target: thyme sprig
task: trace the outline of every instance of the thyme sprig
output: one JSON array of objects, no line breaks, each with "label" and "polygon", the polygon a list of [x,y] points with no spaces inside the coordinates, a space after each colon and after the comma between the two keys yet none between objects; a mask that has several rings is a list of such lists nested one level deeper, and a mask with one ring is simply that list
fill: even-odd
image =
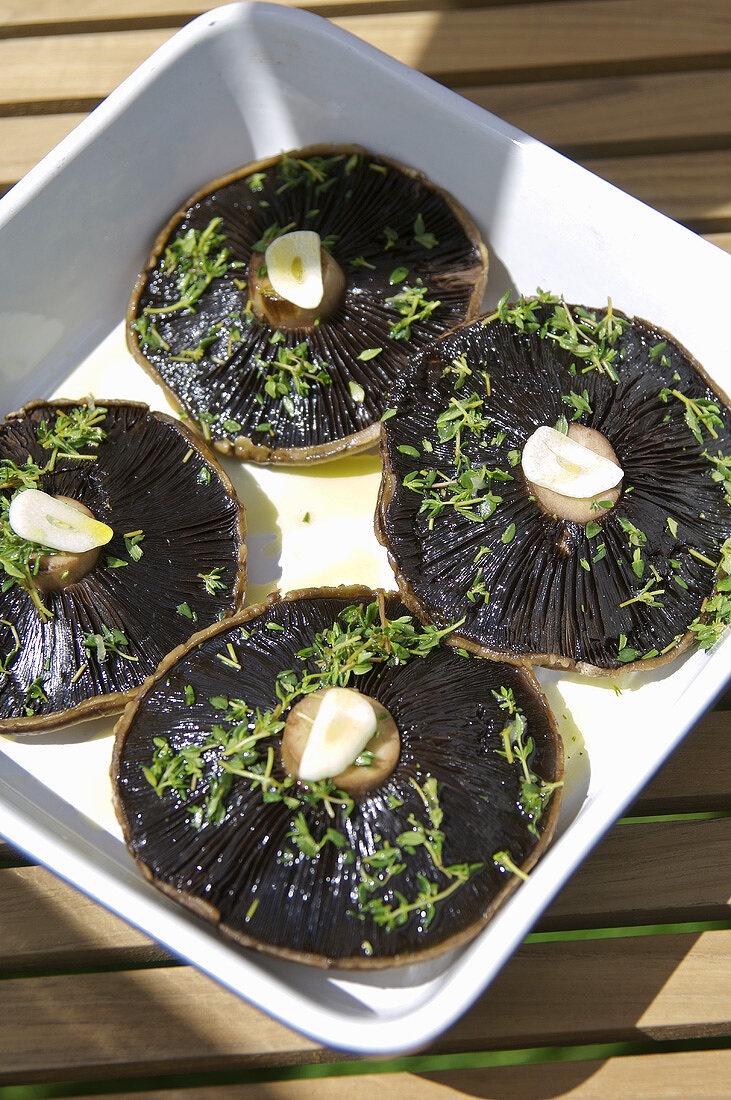
[{"label": "thyme sprig", "polygon": [[88,633],[84,636],[83,643],[85,649],[90,653],[94,652],[97,660],[101,663],[107,661],[110,655],[116,655],[121,659],[133,663],[138,662],[139,658],[129,652],[129,643],[124,633],[117,628],[110,628],[102,623],[100,632],[94,633]]},{"label": "thyme sprig", "polygon": [[418,511],[427,513],[429,520],[429,528],[433,529],[434,519],[448,508],[452,508],[462,517],[473,522],[481,522],[490,517],[504,498],[492,490],[492,481],[513,481],[513,476],[498,468],[489,469],[484,465],[475,468],[464,462],[452,478],[434,469],[413,471],[405,475],[403,482],[405,487],[424,496]]},{"label": "thyme sprig", "polygon": [[720,559],[716,568],[718,578],[714,594],[705,600],[700,615],[689,625],[689,629],[695,636],[697,643],[707,650],[711,649],[731,623],[731,538],[727,538],[721,548]]},{"label": "thyme sprig", "polygon": [[731,504],[731,456],[725,455],[719,450],[715,456],[711,455],[706,451],[703,452],[703,457],[711,464],[711,479],[722,486],[725,496],[726,502]]},{"label": "thyme sprig", "polygon": [[38,441],[44,449],[51,450],[52,454],[46,469],[53,470],[57,456],[72,457],[77,459],[94,461],[98,457],[94,454],[82,454],[82,449],[91,446],[97,447],[106,437],[106,432],[102,426],[108,410],[104,407],[98,406],[90,399],[88,403],[57,412],[53,426],[47,425],[44,419],[36,428],[36,434]]},{"label": "thyme sprig", "polygon": [[423,283],[421,279],[417,278],[414,286],[404,285],[398,294],[386,299],[386,303],[394,307],[401,315],[401,319],[392,324],[389,331],[390,338],[407,340],[411,339],[411,331],[413,326],[429,319],[433,313],[442,303],[438,300],[432,300],[427,297],[428,289]]},{"label": "thyme sprig", "polygon": [[717,402],[709,399],[692,398],[676,389],[664,388],[659,395],[663,402],[667,403],[672,396],[683,404],[685,422],[699,444],[704,444],[702,429],[705,429],[714,440],[718,438],[717,427],[723,428],[723,421],[720,415],[720,407]]},{"label": "thyme sprig", "polygon": [[284,154],[277,167],[277,176],[282,182],[275,193],[280,194],[292,188],[305,184],[313,185],[315,195],[321,195],[334,184],[337,177],[331,174],[333,167],[345,158],[343,153],[327,157],[316,155],[306,158],[298,158]]},{"label": "thyme sprig", "polygon": [[[407,819],[410,829],[396,836],[396,846],[387,843],[362,860],[359,868],[360,880],[357,890],[358,911],[355,915],[364,920],[367,915],[388,932],[405,925],[412,913],[419,913],[421,929],[426,929],[433,920],[437,906],[471,878],[484,865],[480,862],[445,865],[443,858],[444,833],[441,829],[443,814],[439,801],[437,783],[433,776],[427,775],[421,786],[413,777],[411,782],[421,799],[427,812],[428,821],[420,821],[412,812]],[[402,856],[412,854],[421,849],[428,857],[437,876],[444,884],[420,872],[415,875],[419,888],[417,894],[410,899],[389,884],[406,870],[408,863]],[[379,896],[372,896],[378,890]]]},{"label": "thyme sprig", "polygon": [[[179,298],[171,304],[158,307],[146,306],[143,313],[149,317],[184,310],[195,312],[194,307],[213,280],[222,277],[230,270],[242,266],[239,262],[230,260],[230,249],[222,246],[226,235],[217,231],[222,219],[215,216],[203,230],[192,228],[175,238],[165,250],[163,260],[163,274],[177,276],[176,286]],[[147,339],[150,333],[149,326],[142,338]]]},{"label": "thyme sprig", "polygon": [[302,341],[293,348],[282,344],[278,347],[275,359],[269,363],[259,360],[259,366],[267,372],[264,387],[265,393],[273,399],[279,398],[285,411],[292,417],[296,411],[292,398],[293,394],[306,395],[313,384],[332,385],[332,378],[322,363],[315,363],[309,358],[310,351],[306,341]]},{"label": "thyme sprig", "polygon": [[[582,362],[582,374],[594,370],[607,375],[614,383],[619,380],[614,364],[617,354],[616,344],[624,326],[623,320],[614,315],[610,298],[604,314],[599,318],[590,310],[577,306],[572,309],[561,296],[539,289],[536,296],[527,300],[522,294],[517,303],[510,306],[511,291],[507,292],[499,302],[494,312],[483,319],[483,325],[499,320],[529,334],[535,333],[542,339],[551,340]],[[545,307],[554,307],[544,320],[541,316]]]},{"label": "thyme sprig", "polygon": [[496,750],[511,764],[517,761],[521,769],[519,808],[530,821],[529,830],[535,837],[539,836],[537,826],[553,793],[562,786],[562,782],[548,782],[532,771],[529,762],[535,748],[533,737],[526,737],[527,722],[515,699],[513,690],[503,687],[492,692],[501,709],[507,712],[509,721],[501,732],[503,748]]}]

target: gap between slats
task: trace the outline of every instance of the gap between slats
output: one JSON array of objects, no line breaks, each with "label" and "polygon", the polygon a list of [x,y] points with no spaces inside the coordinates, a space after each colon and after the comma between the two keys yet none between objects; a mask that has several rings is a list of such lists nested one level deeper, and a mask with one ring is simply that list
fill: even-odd
[{"label": "gap between slats", "polygon": [[[728,1100],[728,1081],[731,1074],[731,1051],[726,1047],[712,1049],[706,1044],[627,1044],[511,1051],[501,1055],[431,1056],[379,1063],[336,1064],[239,1074],[225,1071],[203,1076],[177,1075],[153,1081],[120,1083],[119,1090],[105,1087],[102,1095],[122,1100],[181,1100],[188,1096],[197,1100],[313,1100],[341,1100],[345,1091],[350,1100],[371,1100],[376,1095],[383,1100],[534,1100],[545,1097],[596,1100],[640,1097],[644,1100],[670,1100],[699,1098],[701,1084],[703,1100]],[[27,1098],[71,1095],[63,1090],[29,1092]],[[83,1092],[92,1100],[100,1100],[101,1094]]]},{"label": "gap between slats", "polygon": [[[121,15],[119,0],[86,0],[80,9],[65,0],[35,0],[31,8],[25,0],[6,0],[0,7],[0,38],[92,32],[116,32],[129,29],[177,28],[204,13],[226,5],[230,0],[210,0],[202,5],[199,0],[128,0]],[[408,12],[443,12],[447,14],[460,9],[510,8],[520,6],[553,3],[557,0],[349,0],[276,0],[279,5],[308,11],[327,18],[334,18],[358,15],[380,16]],[[561,0],[564,5],[578,0]]]},{"label": "gap between slats", "polygon": [[[347,15],[331,21],[399,60],[453,86],[462,86],[604,76],[628,73],[678,72],[731,66],[731,27],[726,15],[725,0],[695,0],[693,21],[687,19],[687,5],[679,0],[571,0],[567,2],[390,14]],[[67,102],[104,96],[171,35],[168,28],[9,39],[0,41],[0,103],[4,114],[12,113],[14,105],[57,100]],[[36,71],[42,80],[29,78]]]},{"label": "gap between slats", "polygon": [[[3,982],[3,1027],[0,1031],[0,1084],[64,1079],[120,1078],[142,1074],[203,1073],[222,1067],[239,1069],[352,1059],[346,1052],[332,1052],[267,1017],[188,966],[165,969],[13,979]],[[473,1007],[428,1049],[430,1054],[439,1054],[598,1043],[725,1039],[731,1034],[731,930],[624,939],[523,945]],[[551,1013],[539,991],[551,990]]]}]

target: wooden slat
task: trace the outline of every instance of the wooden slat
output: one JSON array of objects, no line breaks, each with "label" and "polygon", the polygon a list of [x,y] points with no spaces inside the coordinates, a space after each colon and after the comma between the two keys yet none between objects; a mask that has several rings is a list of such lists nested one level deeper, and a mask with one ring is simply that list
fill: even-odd
[{"label": "wooden slat", "polygon": [[6,189],[21,178],[44,156],[52,149],[85,117],[85,113],[64,113],[29,117],[12,117],[0,118],[0,184]]},{"label": "wooden slat", "polygon": [[606,924],[645,924],[681,921],[698,921],[727,918],[731,912],[731,817],[717,820],[628,824],[615,826],[566,885],[539,924],[539,928],[561,928],[600,927]]},{"label": "wooden slat", "polygon": [[618,158],[605,158],[586,161],[585,166],[598,175],[671,217],[697,228],[726,229],[725,222],[731,221],[731,149],[706,153],[672,154]]},{"label": "wooden slat", "polygon": [[140,965],[167,961],[170,955],[147,937],[43,868],[31,866],[0,870],[0,974],[70,968]]},{"label": "wooden slat", "polygon": [[523,945],[475,1006],[436,1045],[446,1050],[638,1040],[643,1037],[666,1039],[731,1035],[731,930],[693,935],[665,935],[557,943]]},{"label": "wooden slat", "polygon": [[725,751],[731,729],[731,711],[715,710],[705,716],[685,738],[630,808],[628,814],[675,813],[715,810],[731,810],[731,754]]},{"label": "wooden slat", "polygon": [[[72,1071],[76,1079],[126,1076],[147,1073],[193,1073],[213,1068],[287,1064],[341,1058],[254,1010],[189,967],[9,979],[2,982],[3,1026],[0,1030],[0,1084],[52,1080]],[[666,1039],[731,1035],[731,931],[523,946],[481,999],[431,1050],[450,1051],[638,1040],[647,1037]]]},{"label": "wooden slat", "polygon": [[[69,4],[67,0],[38,0],[31,5],[25,0],[4,0],[0,5],[0,34],[6,38],[26,34],[62,34],[80,28],[114,31],[132,25],[165,26],[173,29],[204,13],[227,4],[229,0],[158,0],[131,0],[122,6],[117,0],[86,0],[81,4]],[[445,11],[483,5],[484,0],[275,0],[283,6],[304,9],[328,17],[350,14],[366,14],[429,10]],[[487,0],[505,5],[525,3],[525,0]],[[544,3],[552,0],[537,0]]]},{"label": "wooden slat", "polygon": [[605,76],[595,79],[459,88],[462,95],[547,144],[575,156],[589,156],[641,151],[647,153],[669,151],[682,145],[683,151],[731,143],[731,69],[718,71],[628,76]]},{"label": "wooden slat", "polygon": [[[613,1058],[607,1061],[592,1060],[432,1072],[375,1073],[244,1085],[195,1086],[195,1100],[313,1100],[341,1100],[344,1094],[351,1100],[474,1100],[532,1100],[545,1097],[568,1097],[572,1100],[617,1100],[621,1097],[645,1100],[728,1100],[731,1075],[731,1050],[714,1050],[706,1052],[689,1052]],[[115,1100],[184,1100],[194,1090],[164,1089],[115,1093]],[[87,1100],[102,1100],[102,1095],[89,1096]]]},{"label": "wooden slat", "polygon": [[[647,823],[615,827],[570,881],[536,927],[546,930],[721,919],[729,915],[729,883],[731,879],[731,819],[703,821]],[[130,926],[91,901],[41,867],[0,869],[0,974],[99,966],[124,966],[166,961],[168,954]],[[32,912],[32,922],[23,918]]]},{"label": "wooden slat", "polygon": [[[568,3],[529,4],[498,8],[345,16],[333,22],[411,66],[426,72],[467,82],[472,74],[483,74],[490,83],[548,77],[595,76],[598,66],[607,66],[610,72],[635,71],[642,73],[731,62],[731,28],[725,0],[695,0],[693,20],[688,20],[685,0],[572,0]],[[0,106],[6,114],[12,105],[75,101],[104,96],[169,36],[169,29],[155,29],[11,39],[0,42]]]},{"label": "wooden slat", "polygon": [[179,967],[162,970],[137,970],[117,973],[12,979],[2,982],[3,1025],[0,1031],[0,1085],[65,1078],[122,1077],[149,1073],[199,1071],[227,1066],[281,1065],[319,1059],[321,1047],[247,1005],[192,968]]},{"label": "wooden slat", "polygon": [[704,234],[708,240],[726,251],[731,252],[731,233],[715,233],[711,234]]},{"label": "wooden slat", "polygon": [[165,30],[119,32],[115,34],[86,34],[0,41],[0,114],[23,113],[29,109],[37,110],[44,105],[71,104],[69,110],[88,110],[99,102],[171,35]]},{"label": "wooden slat", "polygon": [[551,75],[593,76],[596,65],[610,65],[614,71],[656,71],[713,62],[723,64],[731,60],[731,28],[726,0],[695,0],[691,20],[684,0],[603,0],[599,3],[572,0],[568,3],[528,4],[517,7],[461,10],[442,14],[437,12],[395,14],[391,17],[363,16],[346,17],[332,21],[402,61],[430,74],[451,75],[488,72],[492,79],[520,80],[529,72],[532,80]]}]

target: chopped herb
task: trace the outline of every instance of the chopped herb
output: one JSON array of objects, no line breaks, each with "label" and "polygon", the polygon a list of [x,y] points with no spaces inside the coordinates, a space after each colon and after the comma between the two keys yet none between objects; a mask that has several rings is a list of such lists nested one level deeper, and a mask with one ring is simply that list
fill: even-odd
[{"label": "chopped herb", "polygon": [[390,326],[389,335],[394,339],[410,340],[412,327],[416,324],[428,320],[432,314],[442,303],[438,300],[432,301],[427,298],[427,290],[421,279],[417,279],[414,286],[405,285],[398,294],[390,298],[386,299],[386,303],[394,307],[401,315],[401,319]]},{"label": "chopped herb", "polygon": [[117,628],[110,629],[106,625],[102,624],[100,633],[89,633],[84,636],[83,643],[85,648],[90,654],[93,650],[99,663],[106,662],[110,655],[115,655],[124,660],[131,662],[137,662],[140,658],[127,652],[129,644],[124,634]]},{"label": "chopped herb", "polygon": [[111,555],[105,555],[105,561],[108,568],[116,569],[117,568],[126,567],[129,563],[124,560]]},{"label": "chopped herb", "polygon": [[220,579],[223,572],[223,567],[214,567],[208,574],[198,573],[197,576],[203,583],[206,592],[210,595],[215,595],[217,590],[221,590],[226,588],[226,584]]},{"label": "chopped herb", "polygon": [[661,391],[659,396],[666,404],[671,396],[682,402],[684,406],[684,415],[686,424],[698,442],[703,443],[702,429],[704,428],[714,440],[718,438],[716,427],[723,428],[723,421],[720,415],[720,407],[718,403],[709,399],[691,398],[676,389],[665,388]]},{"label": "chopped herb", "polygon": [[364,256],[359,256],[349,261],[350,266],[367,268],[372,270],[376,270],[376,265],[372,264],[365,260]]},{"label": "chopped herb", "polygon": [[524,881],[528,880],[528,874],[515,864],[507,851],[499,851],[493,854],[493,863],[502,869],[518,877]]},{"label": "chopped herb", "polygon": [[464,353],[458,357],[455,357],[450,364],[445,367],[442,373],[442,377],[450,374],[454,376],[455,380],[453,385],[455,390],[459,389],[468,377],[472,375],[472,371],[467,363],[466,354]]},{"label": "chopped herb", "polygon": [[435,247],[439,242],[433,233],[426,232],[424,220],[422,215],[418,214],[414,222],[413,229],[414,239],[416,243],[429,250]]},{"label": "chopped herb", "polygon": [[376,347],[372,348],[367,348],[360,352],[357,358],[362,361],[368,361],[374,358],[381,353],[383,349],[380,347]]},{"label": "chopped herb", "polygon": [[[306,395],[314,383],[329,385],[332,381],[330,374],[324,368],[323,364],[316,364],[308,358],[310,353],[306,340],[291,348],[282,344],[277,351],[276,357],[269,365],[260,360],[260,365],[268,371],[264,386],[265,393],[272,398],[280,398],[284,409],[290,416],[294,414],[293,394]],[[260,424],[257,430],[262,430],[264,426]]]},{"label": "chopped herb", "polygon": [[203,231],[193,228],[175,238],[165,250],[163,261],[163,270],[166,275],[176,274],[178,299],[171,304],[159,307],[146,307],[144,311],[147,315],[164,314],[180,310],[193,310],[199,299],[214,279],[221,278],[229,269],[239,267],[240,263],[229,261],[230,249],[221,246],[226,238],[216,231],[223,220],[219,216],[211,220]]},{"label": "chopped herb", "polygon": [[586,413],[591,414],[592,410],[588,397],[588,392],[585,388],[582,394],[578,394],[572,390],[561,398],[563,402],[574,407],[574,413],[571,420],[575,421],[578,420],[582,414]]},{"label": "chopped herb", "polygon": [[382,232],[386,239],[386,243],[383,250],[386,251],[394,247],[398,239],[398,234],[395,230],[388,226],[385,226]]},{"label": "chopped herb", "polygon": [[144,539],[144,533],[140,530],[135,532],[131,532],[123,536],[127,551],[133,562],[139,562],[144,553],[140,544]]},{"label": "chopped herb", "polygon": [[[483,319],[483,325],[498,320],[528,334],[535,334],[542,339],[552,340],[582,362],[582,373],[594,370],[604,373],[615,383],[619,380],[613,363],[618,353],[615,346],[625,323],[614,315],[610,298],[605,314],[600,317],[593,311],[578,307],[572,310],[562,297],[540,290],[535,298],[526,299],[521,295],[516,305],[509,305],[511,292],[505,293],[493,313]],[[551,309],[544,320],[538,315]]]},{"label": "chopped herb", "polygon": [[[276,239],[292,231],[295,227],[296,222],[291,222],[286,225],[281,226],[276,222],[271,224],[257,241],[251,245],[253,253],[264,253],[272,242]],[[259,275],[262,277],[267,273],[265,271]]]},{"label": "chopped herb", "polygon": [[250,190],[254,193],[259,192],[263,189],[266,176],[266,172],[256,172],[245,178],[246,182]]}]

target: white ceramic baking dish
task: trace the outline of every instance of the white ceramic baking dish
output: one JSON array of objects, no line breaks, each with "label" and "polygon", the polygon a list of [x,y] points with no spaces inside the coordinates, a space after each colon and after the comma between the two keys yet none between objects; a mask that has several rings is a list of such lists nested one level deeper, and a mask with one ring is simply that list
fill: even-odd
[{"label": "white ceramic baking dish", "polygon": [[[730,299],[731,257],[489,114],[309,13],[266,4],[234,4],[194,20],[162,47],[0,202],[0,382],[3,413],[31,398],[60,393],[77,398],[92,388],[100,398],[135,397],[165,408],[163,396],[126,354],[120,326],[130,289],[157,230],[177,206],[203,183],[248,160],[314,142],[356,142],[415,166],[458,197],[480,226],[492,254],[487,299],[492,304],[511,286],[530,294],[537,286],[563,292],[569,300],[601,306],[610,295],[616,307],[673,331],[727,392],[731,387],[728,349],[704,318]],[[567,878],[723,686],[729,672],[730,638],[709,654],[695,653],[653,675],[625,674],[620,695],[605,683],[541,672],[541,679],[560,722],[568,753],[566,790],[558,836],[549,852],[491,924],[467,947],[431,963],[364,976],[317,970],[239,950],[142,881],[128,856],[111,813],[107,773],[111,749],[111,724],[100,721],[30,742],[0,739],[0,832],[15,845],[255,1005],[328,1046],[389,1055],[423,1046],[453,1022],[481,993]],[[250,514],[250,572],[255,598],[277,582],[284,590],[310,583],[394,583],[371,530],[379,470],[376,456],[361,456],[310,472],[229,467]],[[302,501],[313,517],[304,531]]]}]

